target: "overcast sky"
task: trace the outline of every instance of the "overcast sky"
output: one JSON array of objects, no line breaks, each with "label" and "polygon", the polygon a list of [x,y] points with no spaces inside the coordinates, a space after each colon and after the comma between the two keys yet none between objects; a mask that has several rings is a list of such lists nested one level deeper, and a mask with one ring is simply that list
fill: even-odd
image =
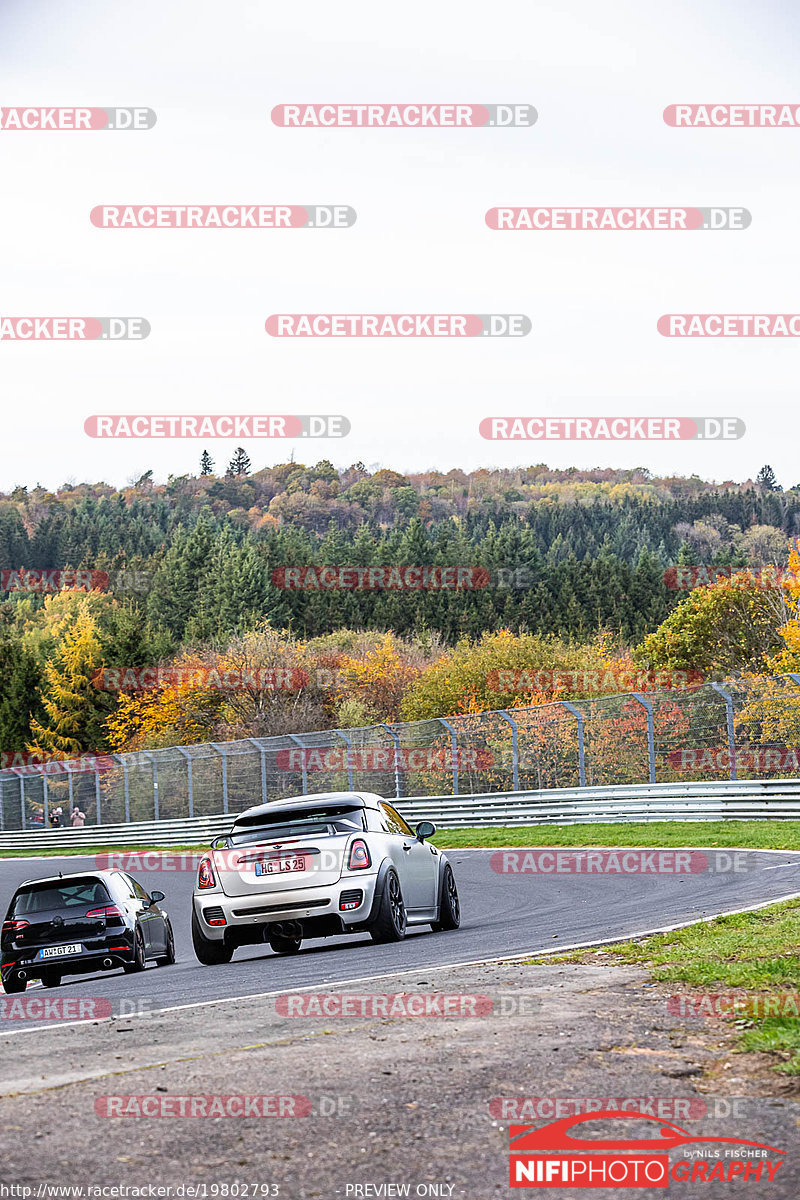
[{"label": "overcast sky", "polygon": [[[403,470],[528,464],[634,466],[719,479],[746,478],[770,461],[785,487],[800,481],[797,447],[798,339],[667,339],[655,323],[666,312],[800,312],[798,245],[800,129],[670,129],[661,118],[665,105],[680,102],[799,102],[797,7],[786,0],[751,2],[620,0],[511,0],[497,7],[464,0],[279,4],[258,0],[140,0],[135,5],[89,0],[0,0],[0,106],[133,105],[154,108],[159,122],[149,132],[0,132],[0,315],[143,316],[153,328],[147,341],[119,343],[0,342],[1,431],[0,487],[90,479],[122,484],[151,468],[158,479],[195,470],[203,447],[224,467],[236,442],[93,441],[82,430],[89,413],[345,413],[353,431],[344,441],[246,441],[255,468],[289,458],[381,464]],[[480,419],[493,414],[732,416],[744,419],[748,434],[738,443],[490,443],[477,433]],[[483,216],[494,205],[743,205],[753,216],[743,232],[494,232]],[[106,230],[92,227],[88,213],[99,203],[345,204],[357,209],[357,224],[346,230]],[[533,129],[285,129],[269,120],[276,103],[306,102],[530,103],[540,115]],[[277,339],[265,334],[266,316],[283,313],[526,313],[533,332],[519,339]]]}]

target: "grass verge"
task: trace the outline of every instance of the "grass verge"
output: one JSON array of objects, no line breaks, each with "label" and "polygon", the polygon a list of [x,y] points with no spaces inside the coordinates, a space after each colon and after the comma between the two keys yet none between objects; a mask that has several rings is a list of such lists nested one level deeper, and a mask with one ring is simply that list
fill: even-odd
[{"label": "grass verge", "polygon": [[[800,850],[800,821],[746,820],[741,821],[689,822],[658,822],[622,824],[547,825],[456,829],[442,829],[433,840],[442,848],[487,848],[513,846],[537,847],[560,846],[724,847],[765,848]],[[123,849],[144,853],[164,847],[128,847],[123,843],[118,845],[74,848],[36,848],[29,850],[0,850],[0,858],[33,856],[92,855]],[[173,851],[201,851],[209,848],[207,844],[169,847]]]},{"label": "grass verge", "polygon": [[[729,1018],[737,1028],[739,1050],[770,1053],[779,1059],[775,1069],[786,1074],[800,1077],[800,900],[788,900],[754,912],[721,917],[672,932],[592,950],[527,961],[530,965],[558,961],[601,962],[648,967],[654,982],[677,985],[676,992],[696,996],[736,996],[735,1010]],[[702,1001],[699,1011],[718,1011],[722,1006],[715,1001]]]}]

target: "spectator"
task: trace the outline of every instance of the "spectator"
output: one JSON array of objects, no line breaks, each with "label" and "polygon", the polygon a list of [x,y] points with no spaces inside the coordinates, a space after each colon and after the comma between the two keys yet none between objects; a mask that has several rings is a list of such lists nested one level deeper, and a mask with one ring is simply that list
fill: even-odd
[{"label": "spectator", "polygon": [[61,827],[61,818],[64,812],[60,806],[50,812],[50,823],[52,827]]},{"label": "spectator", "polygon": [[75,806],[72,811],[71,816],[71,822],[72,826],[81,828],[84,826],[86,818],[86,813],[77,806]]}]

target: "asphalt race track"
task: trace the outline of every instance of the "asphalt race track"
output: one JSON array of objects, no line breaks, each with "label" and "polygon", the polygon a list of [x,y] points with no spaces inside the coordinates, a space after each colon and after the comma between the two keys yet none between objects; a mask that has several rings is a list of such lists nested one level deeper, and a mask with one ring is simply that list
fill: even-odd
[{"label": "asphalt race track", "polygon": [[[742,852],[736,871],[676,875],[560,874],[500,874],[491,868],[492,850],[458,850],[450,852],[462,902],[462,925],[459,931],[434,934],[425,926],[408,934],[404,942],[378,946],[366,935],[312,940],[295,956],[276,956],[267,945],[239,949],[230,964],[204,968],[195,959],[189,935],[193,871],[133,872],[148,890],[161,889],[175,930],[177,963],[165,969],[150,965],[145,973],[129,975],[118,972],[66,977],[58,994],[68,995],[71,989],[116,1001],[141,1002],[150,1011],[324,984],[328,985],[388,973],[487,960],[637,934],[800,894],[800,852]],[[23,880],[92,868],[93,858],[73,857],[0,861],[0,907],[4,916],[14,890]],[[39,992],[39,984],[30,984],[27,993]],[[29,1026],[15,1021],[15,1031]],[[706,851],[709,856],[732,852]]]}]

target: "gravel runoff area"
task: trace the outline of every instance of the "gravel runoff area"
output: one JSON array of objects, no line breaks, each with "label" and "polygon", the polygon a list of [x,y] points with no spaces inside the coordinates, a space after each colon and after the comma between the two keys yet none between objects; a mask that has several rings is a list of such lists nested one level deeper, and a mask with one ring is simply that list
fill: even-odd
[{"label": "gravel runoff area", "polygon": [[[555,963],[507,964],[416,971],[328,989],[324,1003],[309,989],[286,996],[204,1004],[151,1015],[118,1016],[80,1025],[43,1021],[35,1031],[13,1034],[13,1018],[3,1022],[0,1094],[0,1172],[6,1184],[31,1187],[80,1185],[88,1200],[91,1187],[171,1185],[173,1196],[187,1196],[190,1184],[206,1185],[195,1196],[231,1196],[233,1183],[250,1186],[249,1196],[279,1195],[283,1200],[423,1196],[477,1200],[510,1194],[508,1183],[508,1126],[511,1120],[539,1124],[557,1114],[547,1101],[571,1098],[576,1106],[637,1099],[651,1112],[694,1133],[763,1141],[788,1151],[772,1183],[669,1183],[673,1194],[714,1199],[742,1194],[791,1199],[800,1194],[800,1171],[796,1156],[800,1084],[775,1075],[765,1057],[733,1053],[734,1031],[725,1021],[671,1015],[668,1005],[669,987],[648,984],[646,972],[631,967]],[[273,1116],[104,1116],[107,1111],[180,1112],[186,1097],[283,1096],[262,1104]],[[546,1196],[663,1197],[661,1189],[549,1189]],[[56,1002],[60,993],[35,988],[23,999]],[[617,1136],[637,1136],[628,1125]],[[688,1153],[671,1151],[673,1163]]]}]

